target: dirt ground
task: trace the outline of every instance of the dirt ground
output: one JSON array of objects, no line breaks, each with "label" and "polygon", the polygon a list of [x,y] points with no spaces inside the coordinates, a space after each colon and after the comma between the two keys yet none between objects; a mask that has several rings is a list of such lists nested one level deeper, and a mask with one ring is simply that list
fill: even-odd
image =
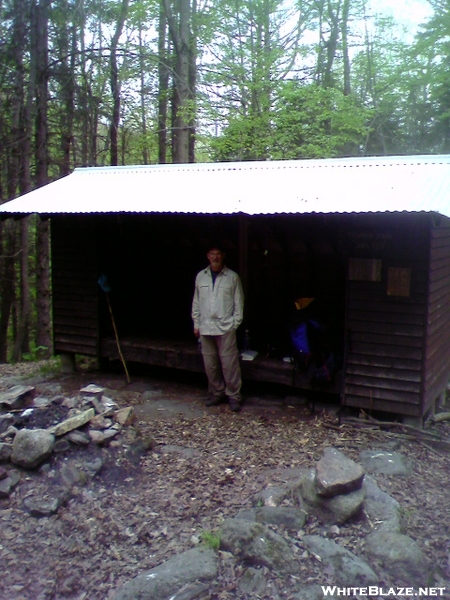
[{"label": "dirt ground", "polygon": [[[0,600],[107,600],[121,584],[143,571],[215,535],[224,519],[251,505],[252,497],[267,485],[280,483],[297,476],[301,468],[313,468],[326,446],[336,447],[358,462],[360,450],[380,447],[393,448],[412,459],[413,475],[408,478],[376,475],[379,486],[400,502],[407,520],[407,532],[435,565],[439,584],[450,586],[450,452],[390,433],[338,424],[338,401],[318,396],[313,411],[304,398],[291,396],[289,390],[264,386],[245,387],[245,403],[240,413],[231,413],[226,405],[205,408],[205,383],[203,377],[156,371],[132,374],[132,383],[128,385],[122,375],[83,370],[71,376],[48,372],[48,364],[0,365],[0,392],[17,383],[32,382],[44,396],[52,389],[70,398],[89,382],[101,385],[120,406],[134,406],[137,421],[120,437],[121,445],[100,448],[92,447],[87,458],[101,457],[104,466],[95,477],[74,488],[72,495],[53,517],[35,518],[24,509],[23,500],[30,495],[51,493],[51,478],[59,462],[83,458],[83,450],[75,448],[52,456],[50,468],[22,473],[22,480],[8,499],[0,500]],[[219,576],[207,596],[213,600],[249,598],[291,599],[307,584],[335,585],[332,576],[314,556],[303,556],[299,573],[281,578],[265,570],[267,582],[266,594],[259,596],[244,595],[238,584],[244,567],[221,552]],[[365,536],[373,526],[363,514],[332,533],[336,542],[360,554]],[[302,534],[330,532],[311,517],[295,541],[299,555],[303,555]],[[431,429],[450,441],[450,425],[443,421]]]}]

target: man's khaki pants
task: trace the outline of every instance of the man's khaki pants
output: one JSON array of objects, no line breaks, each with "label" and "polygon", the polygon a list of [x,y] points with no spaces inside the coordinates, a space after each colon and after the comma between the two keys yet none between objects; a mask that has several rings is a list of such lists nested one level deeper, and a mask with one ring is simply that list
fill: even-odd
[{"label": "man's khaki pants", "polygon": [[214,336],[200,335],[202,352],[205,370],[208,379],[209,387],[209,392],[215,397],[222,397],[226,396],[237,401],[241,400],[240,391],[242,382],[238,351],[236,341],[236,332],[233,330],[222,335]]}]

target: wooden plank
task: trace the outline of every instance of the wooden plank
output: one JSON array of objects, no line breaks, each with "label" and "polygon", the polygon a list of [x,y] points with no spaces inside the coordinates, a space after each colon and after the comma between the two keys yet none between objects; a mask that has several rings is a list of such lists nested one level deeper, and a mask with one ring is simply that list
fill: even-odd
[{"label": "wooden plank", "polygon": [[360,365],[355,365],[347,363],[346,366],[346,378],[350,375],[361,375],[367,377],[373,378],[375,377],[384,380],[410,381],[418,382],[420,383],[421,379],[420,370],[409,370],[386,368],[382,368],[374,366]]},{"label": "wooden plank", "polygon": [[359,299],[349,296],[349,309],[363,313],[366,311],[374,313],[394,313],[406,315],[425,315],[426,311],[426,302],[413,303],[403,300],[401,305],[394,300],[386,300],[386,296],[381,300],[373,300],[373,298],[365,298]]},{"label": "wooden plank", "polygon": [[410,337],[406,336],[382,334],[378,335],[378,334],[368,332],[366,333],[361,333],[353,330],[350,323],[351,334],[350,335],[350,342],[352,345],[352,349],[354,352],[354,348],[353,344],[360,343],[383,346],[395,346],[411,348],[423,348],[423,338],[420,336],[412,336]]},{"label": "wooden plank", "polygon": [[387,393],[394,391],[408,392],[419,395],[421,390],[421,382],[414,381],[401,380],[390,378],[372,377],[367,373],[360,375],[351,374],[346,369],[346,379],[345,386],[359,386],[372,389],[383,390]]},{"label": "wooden plank", "polygon": [[93,348],[97,346],[97,340],[93,338],[88,336],[84,336],[65,334],[61,334],[57,331],[55,334],[55,344],[68,343],[68,344],[84,346]]},{"label": "wooden plank", "polygon": [[368,397],[349,394],[346,394],[342,400],[343,405],[361,408],[369,411],[372,410],[376,410],[390,413],[422,417],[419,405],[393,401],[391,400],[387,401],[378,399],[374,402]]},{"label": "wooden plank", "polygon": [[[351,328],[352,332],[364,333],[372,333],[385,334],[389,336],[423,337],[424,329],[422,325],[418,326],[414,325],[395,322],[395,320],[391,320],[390,322],[379,321],[373,322],[366,319],[353,321],[350,317],[348,320],[348,326]],[[397,315],[391,315],[394,317]]]},{"label": "wooden plank", "polygon": [[346,366],[369,366],[392,369],[416,371],[420,372],[421,366],[421,360],[409,360],[402,357],[382,356],[359,355],[355,354],[348,354],[346,362]]},{"label": "wooden plank", "polygon": [[401,312],[382,312],[384,313],[376,312],[369,312],[349,309],[347,312],[348,317],[347,320],[353,323],[359,322],[377,324],[381,322],[387,324],[410,325],[424,327],[424,315],[413,314]]},{"label": "wooden plank", "polygon": [[345,394],[355,395],[369,398],[372,397],[374,401],[378,399],[383,400],[388,400],[394,402],[401,402],[407,404],[420,404],[420,395],[412,392],[406,392],[398,390],[393,390],[379,389],[368,386],[363,386],[353,385],[345,381]]},{"label": "wooden plank", "polygon": [[411,360],[422,360],[423,355],[422,350],[423,349],[400,346],[385,345],[383,346],[365,343],[354,342],[350,341],[350,351],[353,357],[356,354],[377,356],[405,358]]}]

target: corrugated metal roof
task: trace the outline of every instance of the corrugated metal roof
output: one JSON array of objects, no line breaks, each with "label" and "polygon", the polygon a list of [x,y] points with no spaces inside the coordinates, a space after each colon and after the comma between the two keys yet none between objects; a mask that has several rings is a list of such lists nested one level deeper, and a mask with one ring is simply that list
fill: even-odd
[{"label": "corrugated metal roof", "polygon": [[69,213],[187,213],[226,214],[241,213],[250,214],[386,212],[435,212],[450,217],[450,155],[349,158],[342,159],[166,165],[90,168],[78,168],[72,174],[14,200],[0,205],[0,213],[35,213],[46,214]]}]

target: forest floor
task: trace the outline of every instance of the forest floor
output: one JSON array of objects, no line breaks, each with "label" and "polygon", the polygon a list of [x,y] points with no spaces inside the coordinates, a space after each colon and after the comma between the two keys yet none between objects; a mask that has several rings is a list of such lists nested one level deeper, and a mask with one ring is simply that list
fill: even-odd
[{"label": "forest floor", "polygon": [[[252,497],[269,484],[279,484],[288,472],[314,467],[326,447],[334,446],[358,462],[360,451],[389,444],[412,461],[413,473],[410,477],[376,476],[378,485],[402,505],[407,522],[407,534],[416,540],[428,559],[436,565],[440,584],[450,581],[450,451],[431,449],[418,441],[375,430],[363,430],[350,425],[338,426],[337,403],[320,397],[312,413],[310,407],[284,389],[256,386],[244,388],[245,402],[241,413],[231,413],[226,405],[205,408],[205,383],[201,377],[155,371],[132,376],[132,383],[127,385],[124,376],[82,369],[70,376],[51,371],[52,363],[0,365],[0,392],[18,383],[35,385],[39,393],[58,388],[67,398],[76,395],[88,382],[99,385],[122,407],[133,405],[137,419],[120,438],[121,445],[93,449],[104,463],[97,475],[75,491],[71,499],[51,517],[36,518],[24,511],[23,499],[44,487],[52,471],[22,472],[22,479],[9,498],[0,500],[0,599],[5,600],[106,600],[126,581],[206,539],[213,539],[225,518],[235,516],[239,510],[251,506]],[[265,570],[267,591],[259,596],[246,595],[238,585],[244,567],[222,552],[219,577],[210,589],[210,600],[250,598],[283,599],[295,598],[305,584],[333,585],[332,577],[313,555],[303,560],[298,575],[282,577]],[[363,514],[333,532],[334,540],[350,550],[356,550],[371,526]],[[302,554],[302,534],[328,532],[316,520],[310,519],[298,536],[298,551]],[[431,427],[450,441],[450,423],[442,422]],[[70,460],[80,449],[74,448],[64,454],[53,455],[52,461]]]}]

